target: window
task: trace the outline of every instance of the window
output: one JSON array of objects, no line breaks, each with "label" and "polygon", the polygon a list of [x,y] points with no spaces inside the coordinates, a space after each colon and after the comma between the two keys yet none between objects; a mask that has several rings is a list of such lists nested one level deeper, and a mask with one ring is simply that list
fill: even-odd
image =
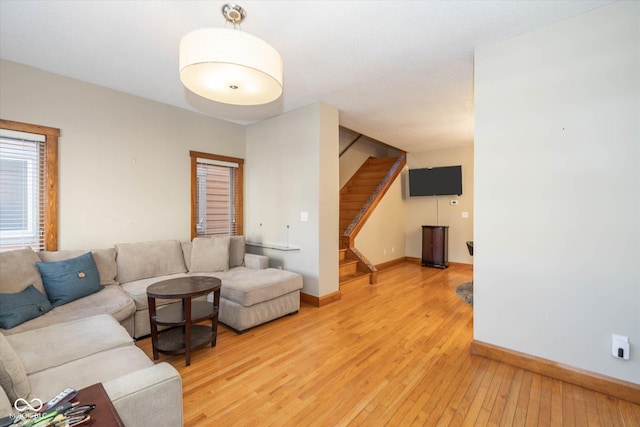
[{"label": "window", "polygon": [[191,209],[192,213],[191,238],[197,237],[223,235],[239,235],[243,234],[242,220],[243,216],[243,159],[215,155],[190,151],[191,161]]},{"label": "window", "polygon": [[57,145],[60,131],[57,129],[5,120],[0,120],[0,251],[16,249],[28,246],[37,251],[44,250],[57,250]]}]

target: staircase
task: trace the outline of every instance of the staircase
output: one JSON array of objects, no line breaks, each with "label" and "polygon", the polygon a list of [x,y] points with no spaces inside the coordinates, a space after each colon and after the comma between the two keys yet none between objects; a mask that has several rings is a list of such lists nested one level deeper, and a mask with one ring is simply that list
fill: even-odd
[{"label": "staircase", "polygon": [[351,284],[355,283],[359,285],[369,284],[371,281],[372,273],[367,269],[358,270],[359,259],[351,259],[347,258],[348,249],[344,248],[345,249],[339,249],[339,284],[341,287],[346,284]]},{"label": "staircase", "polygon": [[399,157],[377,158],[369,158],[340,191],[340,214],[339,218],[340,236],[339,265],[339,278],[340,286],[355,283],[367,284],[376,282],[376,269],[354,246],[355,237],[401,170],[405,163],[405,156]]}]

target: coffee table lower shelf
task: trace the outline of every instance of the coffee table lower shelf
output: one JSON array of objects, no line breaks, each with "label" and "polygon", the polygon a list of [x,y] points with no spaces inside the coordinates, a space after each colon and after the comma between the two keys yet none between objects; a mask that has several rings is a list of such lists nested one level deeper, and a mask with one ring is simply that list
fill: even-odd
[{"label": "coffee table lower shelf", "polygon": [[[157,351],[167,354],[186,354],[185,332],[183,327],[179,326],[160,332],[155,347]],[[191,325],[191,350],[207,345],[215,341],[215,334],[210,326],[200,325]]]}]

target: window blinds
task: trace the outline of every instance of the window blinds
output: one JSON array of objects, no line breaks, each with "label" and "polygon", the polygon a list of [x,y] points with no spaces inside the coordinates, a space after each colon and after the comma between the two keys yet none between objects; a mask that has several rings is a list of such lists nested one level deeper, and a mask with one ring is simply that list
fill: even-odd
[{"label": "window blinds", "polygon": [[0,250],[10,250],[29,246],[36,250],[44,250],[45,244],[46,192],[46,153],[45,136],[41,135],[4,129],[0,129]]},{"label": "window blinds", "polygon": [[233,163],[197,158],[197,203],[197,236],[237,235],[236,182],[236,173],[238,165]]}]

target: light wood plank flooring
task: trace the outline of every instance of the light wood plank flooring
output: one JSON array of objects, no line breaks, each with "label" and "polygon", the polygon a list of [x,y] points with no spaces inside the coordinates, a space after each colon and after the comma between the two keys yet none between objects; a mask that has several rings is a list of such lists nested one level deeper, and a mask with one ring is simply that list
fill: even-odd
[{"label": "light wood plank flooring", "polygon": [[[194,351],[190,368],[184,366],[184,357],[160,355],[160,360],[172,363],[183,377],[185,426],[268,426],[406,426],[410,425],[443,426],[469,425],[542,426],[640,426],[640,406],[514,367],[469,354],[473,331],[473,309],[455,296],[455,286],[471,280],[471,269],[464,266],[451,266],[447,269],[422,268],[418,264],[407,262],[380,272],[377,284],[344,288],[341,300],[321,308],[303,306],[299,314],[280,319],[239,335],[220,325],[217,347]],[[151,357],[149,338],[137,343]]]}]

